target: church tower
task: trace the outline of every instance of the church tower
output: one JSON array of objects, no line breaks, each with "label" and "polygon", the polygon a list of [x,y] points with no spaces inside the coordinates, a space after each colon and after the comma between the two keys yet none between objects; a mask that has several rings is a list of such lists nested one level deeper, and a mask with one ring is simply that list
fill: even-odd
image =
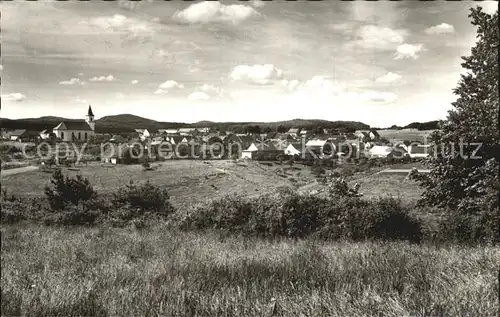
[{"label": "church tower", "polygon": [[90,126],[93,131],[95,131],[95,128],[94,115],[92,111],[91,107],[89,104],[88,112],[86,116],[86,121],[89,126]]}]

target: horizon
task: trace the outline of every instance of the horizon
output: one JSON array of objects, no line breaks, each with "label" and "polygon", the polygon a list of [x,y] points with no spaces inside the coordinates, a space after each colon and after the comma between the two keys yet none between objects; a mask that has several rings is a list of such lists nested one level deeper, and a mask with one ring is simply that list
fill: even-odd
[{"label": "horizon", "polygon": [[443,120],[456,97],[451,93],[461,78],[461,56],[467,56],[475,42],[476,28],[469,23],[468,9],[481,5],[488,14],[496,11],[497,3],[493,1],[475,2],[292,2],[287,3],[252,1],[243,3],[233,1],[211,2],[173,2],[153,1],[133,3],[119,1],[107,3],[15,2],[2,2],[2,60],[0,70],[3,80],[1,117],[14,120],[53,116],[75,119],[84,118],[88,104],[92,105],[96,118],[130,113],[154,121],[190,124],[205,121],[222,123],[239,122],[265,123],[294,120],[354,121],[377,127],[404,126],[410,123]]}]

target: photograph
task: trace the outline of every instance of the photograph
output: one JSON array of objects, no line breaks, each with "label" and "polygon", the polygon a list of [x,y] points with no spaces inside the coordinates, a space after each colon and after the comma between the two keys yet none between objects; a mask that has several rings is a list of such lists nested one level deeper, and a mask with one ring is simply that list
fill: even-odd
[{"label": "photograph", "polygon": [[103,317],[126,316],[298,316],[374,317],[500,316],[500,176],[499,55],[500,32],[497,1],[460,1],[222,0],[12,1],[0,2],[0,101],[1,316],[96,316]]}]

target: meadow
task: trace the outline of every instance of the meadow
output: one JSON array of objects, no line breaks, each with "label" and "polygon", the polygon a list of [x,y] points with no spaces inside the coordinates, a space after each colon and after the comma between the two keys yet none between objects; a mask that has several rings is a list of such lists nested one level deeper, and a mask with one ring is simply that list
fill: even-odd
[{"label": "meadow", "polygon": [[328,243],[319,241],[282,239],[273,241],[233,236],[225,237],[211,233],[194,233],[178,232],[164,224],[141,230],[132,228],[56,228],[25,224],[2,227],[1,288],[2,295],[1,312],[4,316],[281,316],[496,316],[498,307],[496,276],[497,267],[500,262],[500,248],[484,246],[479,247],[415,245],[402,242],[382,243],[368,242],[354,243],[346,242]]},{"label": "meadow", "polygon": [[[227,193],[243,193],[249,195],[258,195],[272,190],[279,187],[286,186],[307,190],[319,190],[324,187],[318,183],[309,166],[295,164],[291,167],[285,164],[273,163],[262,164],[254,161],[236,162],[225,160],[202,161],[198,160],[172,160],[159,163],[152,163],[153,170],[145,171],[141,165],[118,165],[90,163],[86,165],[82,164],[75,168],[61,168],[67,176],[73,177],[79,174],[88,179],[98,193],[107,193],[115,191],[132,181],[136,183],[142,183],[148,180],[153,184],[167,189],[174,205],[180,207],[197,204]],[[400,196],[414,201],[420,196],[421,190],[414,181],[405,181],[405,174],[381,174],[370,176],[380,169],[374,168],[373,171],[357,174],[352,178],[352,182],[359,182],[363,193],[368,199],[382,195]],[[46,185],[50,185],[50,174],[41,170],[35,170],[24,173],[12,175],[2,175],[2,186],[8,193],[21,197],[41,197],[45,194],[43,190]],[[409,168],[405,165],[398,168]]]}]

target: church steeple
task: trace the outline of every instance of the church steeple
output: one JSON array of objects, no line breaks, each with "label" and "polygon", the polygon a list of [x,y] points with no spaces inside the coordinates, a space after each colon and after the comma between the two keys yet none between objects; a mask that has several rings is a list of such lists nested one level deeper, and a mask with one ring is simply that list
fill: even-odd
[{"label": "church steeple", "polygon": [[86,116],[86,121],[89,126],[90,126],[92,130],[96,130],[95,129],[94,115],[91,107],[89,104],[88,112]]}]

